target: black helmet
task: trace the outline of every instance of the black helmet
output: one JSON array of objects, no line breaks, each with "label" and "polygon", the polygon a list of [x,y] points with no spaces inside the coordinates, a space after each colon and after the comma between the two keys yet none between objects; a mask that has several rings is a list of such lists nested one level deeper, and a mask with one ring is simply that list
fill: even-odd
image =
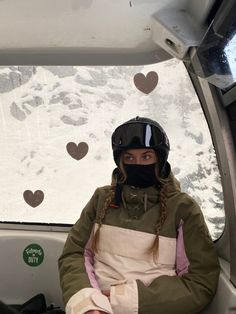
[{"label": "black helmet", "polygon": [[116,128],[112,135],[112,146],[115,163],[119,166],[120,156],[122,151],[129,149],[142,148],[150,148],[156,150],[159,161],[160,175],[164,177],[168,176],[170,171],[170,167],[167,161],[168,156],[170,148],[168,137],[162,127],[155,121],[148,118],[141,117],[137,117],[128,121]]}]

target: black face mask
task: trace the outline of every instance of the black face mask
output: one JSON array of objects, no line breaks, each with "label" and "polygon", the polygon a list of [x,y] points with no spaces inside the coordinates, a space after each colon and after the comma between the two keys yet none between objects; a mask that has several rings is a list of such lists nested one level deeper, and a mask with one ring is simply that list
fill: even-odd
[{"label": "black face mask", "polygon": [[155,171],[156,163],[147,165],[133,164],[125,164],[124,166],[127,176],[127,180],[123,183],[133,186],[143,188],[151,186],[157,184],[159,185],[158,179],[156,177]]}]

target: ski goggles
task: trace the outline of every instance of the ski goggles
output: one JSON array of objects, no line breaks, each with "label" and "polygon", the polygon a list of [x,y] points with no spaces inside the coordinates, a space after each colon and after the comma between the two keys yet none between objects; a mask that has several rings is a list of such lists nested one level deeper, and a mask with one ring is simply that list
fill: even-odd
[{"label": "ski goggles", "polygon": [[112,136],[112,147],[120,149],[125,148],[144,148],[148,147],[153,148],[157,147],[160,145],[164,144],[168,147],[169,145],[168,140],[163,131],[156,126],[150,124],[144,123],[130,123],[124,124],[118,127],[114,132]]}]

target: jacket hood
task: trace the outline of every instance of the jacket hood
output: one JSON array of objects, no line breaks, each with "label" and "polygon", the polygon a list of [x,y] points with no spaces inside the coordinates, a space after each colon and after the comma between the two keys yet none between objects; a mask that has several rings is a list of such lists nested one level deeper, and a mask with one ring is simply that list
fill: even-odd
[{"label": "jacket hood", "polygon": [[169,175],[164,181],[166,182],[167,186],[167,191],[168,197],[170,197],[177,193],[181,192],[180,182],[179,182],[173,174],[171,171]]}]

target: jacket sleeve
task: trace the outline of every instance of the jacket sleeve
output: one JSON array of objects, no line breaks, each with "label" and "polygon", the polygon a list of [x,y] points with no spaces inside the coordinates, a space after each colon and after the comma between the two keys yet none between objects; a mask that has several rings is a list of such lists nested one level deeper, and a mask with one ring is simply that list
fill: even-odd
[{"label": "jacket sleeve", "polygon": [[157,278],[147,287],[140,281],[137,281],[138,288],[139,310],[139,314],[147,314],[156,312],[159,314],[192,314],[197,313],[203,309],[211,300],[215,293],[218,281],[219,273],[220,269],[216,253],[201,211],[197,204],[189,197],[186,202],[180,205],[179,215],[178,219],[183,221],[183,232],[185,251],[189,263],[188,271],[181,276],[161,276]]},{"label": "jacket sleeve", "polygon": [[[96,215],[96,207],[98,195],[98,189],[82,211],[80,218],[71,229],[68,235],[62,254],[59,259],[58,263],[61,287],[62,288],[63,298],[66,305],[66,314],[83,314],[90,310],[98,310],[103,311],[106,313],[112,313],[111,307],[108,298],[102,294],[98,286],[95,281],[91,259],[89,262],[89,257],[92,253],[88,246],[89,241],[92,233]],[[89,264],[86,268],[85,261]]]}]

